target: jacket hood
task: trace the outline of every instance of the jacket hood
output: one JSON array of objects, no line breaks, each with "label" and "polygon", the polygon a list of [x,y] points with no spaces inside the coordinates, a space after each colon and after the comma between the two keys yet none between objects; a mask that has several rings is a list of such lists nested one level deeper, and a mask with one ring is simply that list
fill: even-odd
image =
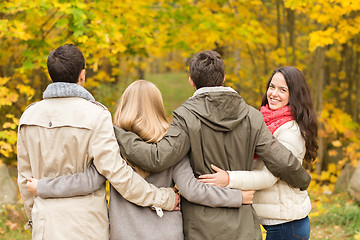
[{"label": "jacket hood", "polygon": [[193,114],[204,124],[216,131],[230,131],[240,124],[249,111],[249,107],[240,95],[234,90],[228,87],[208,87],[197,90],[191,98],[182,105]]}]

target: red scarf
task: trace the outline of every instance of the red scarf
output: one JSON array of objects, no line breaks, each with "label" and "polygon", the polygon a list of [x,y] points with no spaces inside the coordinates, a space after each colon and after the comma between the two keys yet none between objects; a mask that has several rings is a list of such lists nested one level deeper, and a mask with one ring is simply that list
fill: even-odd
[{"label": "red scarf", "polygon": [[260,110],[264,117],[264,120],[268,128],[271,132],[272,134],[281,126],[287,122],[288,122],[294,119],[289,106],[288,105],[278,109],[274,110],[270,109],[268,105],[268,103],[266,106],[262,106]]},{"label": "red scarf", "polygon": [[[279,109],[273,110],[269,108],[268,103],[266,106],[262,106],[260,110],[264,117],[264,120],[268,128],[271,132],[272,134],[281,126],[287,122],[288,122],[294,119],[290,110],[290,106],[287,105]],[[257,159],[260,157],[255,154],[254,153],[254,158]]]}]

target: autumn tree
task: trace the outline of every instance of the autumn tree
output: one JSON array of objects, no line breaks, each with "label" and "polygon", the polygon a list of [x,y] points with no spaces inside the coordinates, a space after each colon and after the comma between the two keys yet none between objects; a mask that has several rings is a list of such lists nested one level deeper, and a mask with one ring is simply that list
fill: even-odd
[{"label": "autumn tree", "polygon": [[[157,1],[153,0],[91,1],[62,1],[14,0],[0,2],[0,36],[1,40],[0,57],[0,158],[8,163],[15,162],[16,129],[19,117],[27,105],[42,98],[42,93],[50,82],[46,67],[46,59],[50,51],[66,43],[76,44],[82,51],[86,57],[87,87],[96,97],[107,96],[100,99],[107,105],[114,104],[120,93],[111,90],[122,84],[126,85],[134,79],[146,77],[146,72],[162,69],[186,69],[187,62],[194,53],[204,50],[214,49],[221,53],[226,63],[226,84],[237,89],[247,102],[259,108],[261,97],[266,90],[264,85],[274,69],[286,65],[294,65],[303,71],[310,85],[314,102],[322,125],[319,141],[321,148],[319,152],[318,169],[319,174],[332,158],[328,152],[333,149],[334,135],[345,142],[340,147],[334,147],[345,156],[346,161],[355,162],[355,155],[350,155],[349,145],[354,152],[360,151],[353,143],[357,141],[355,137],[358,130],[360,82],[359,69],[360,51],[359,42],[360,2],[349,0],[240,0],[181,0]],[[332,124],[330,120],[334,113],[343,114],[342,130],[335,128],[336,134],[328,135],[325,130]],[[111,86],[103,94],[103,88],[106,84]]]}]

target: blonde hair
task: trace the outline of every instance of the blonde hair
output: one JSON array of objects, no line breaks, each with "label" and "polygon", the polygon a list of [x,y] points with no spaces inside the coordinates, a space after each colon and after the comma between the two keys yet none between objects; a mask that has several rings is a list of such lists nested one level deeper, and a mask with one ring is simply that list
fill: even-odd
[{"label": "blonde hair", "polygon": [[[166,117],[160,90],[152,83],[144,80],[137,80],[128,86],[121,97],[118,103],[114,117],[114,125],[118,126],[124,129],[135,133],[146,142],[155,143],[159,141],[165,134],[169,126]],[[144,177],[141,173],[138,172],[139,168],[133,165],[132,166],[138,173]]]}]

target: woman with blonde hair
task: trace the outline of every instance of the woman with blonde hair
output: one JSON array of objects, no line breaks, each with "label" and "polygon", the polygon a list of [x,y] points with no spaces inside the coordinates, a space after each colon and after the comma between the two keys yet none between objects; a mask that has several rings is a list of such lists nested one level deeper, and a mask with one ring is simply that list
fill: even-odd
[{"label": "woman with blonde hair", "polygon": [[[164,212],[160,209],[151,209],[138,206],[124,199],[115,189],[111,187],[110,194],[109,214],[110,220],[110,239],[183,239],[182,216],[180,211]],[[137,133],[144,141],[155,143],[162,138],[167,131],[169,125],[166,118],[160,91],[154,84],[144,80],[138,80],[129,85],[121,97],[114,116],[115,134],[118,127]],[[199,182],[193,174],[188,157],[184,159],[174,166],[160,172],[146,172],[136,166],[131,167],[149,182],[158,187],[174,187],[175,183],[180,191],[182,196],[188,200],[196,203],[213,207],[240,207],[242,203],[247,204],[251,202],[254,191],[245,191],[216,187]],[[82,173],[51,179],[40,179],[37,184],[33,178],[29,184],[28,190],[42,198],[84,195],[95,191],[100,186],[104,184],[105,180],[96,170],[93,165],[87,170]]]}]

